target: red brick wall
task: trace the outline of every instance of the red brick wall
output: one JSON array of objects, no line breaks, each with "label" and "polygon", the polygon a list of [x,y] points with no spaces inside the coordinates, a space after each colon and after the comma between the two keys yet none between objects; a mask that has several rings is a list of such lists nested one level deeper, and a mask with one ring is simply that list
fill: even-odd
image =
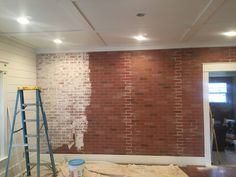
[{"label": "red brick wall", "polygon": [[91,85],[91,90],[90,103],[86,108],[86,114],[88,123],[86,132],[84,134],[84,145],[81,150],[61,148],[55,149],[60,153],[76,153],[80,152],[84,153],[103,154],[130,154],[153,155],[204,156],[203,108],[202,101],[202,63],[217,62],[227,62],[236,61],[236,48],[205,48],[203,49],[156,50],[148,51],[118,52],[103,52],[89,53],[89,74]]}]

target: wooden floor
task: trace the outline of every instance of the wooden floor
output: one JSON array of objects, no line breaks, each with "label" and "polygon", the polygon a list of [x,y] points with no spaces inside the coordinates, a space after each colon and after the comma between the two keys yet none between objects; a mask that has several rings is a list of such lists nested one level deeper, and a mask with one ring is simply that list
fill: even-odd
[{"label": "wooden floor", "polygon": [[221,166],[208,168],[204,167],[189,166],[187,167],[182,167],[181,169],[190,177],[236,177],[236,166],[232,167],[232,166],[227,167],[225,166]]}]

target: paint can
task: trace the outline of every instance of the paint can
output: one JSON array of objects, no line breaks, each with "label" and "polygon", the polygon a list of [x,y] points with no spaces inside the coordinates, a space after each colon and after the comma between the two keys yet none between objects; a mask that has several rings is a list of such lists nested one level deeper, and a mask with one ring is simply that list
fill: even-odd
[{"label": "paint can", "polygon": [[82,177],[83,175],[83,171],[85,163],[86,162],[82,159],[73,159],[68,162],[69,170],[69,177]]}]

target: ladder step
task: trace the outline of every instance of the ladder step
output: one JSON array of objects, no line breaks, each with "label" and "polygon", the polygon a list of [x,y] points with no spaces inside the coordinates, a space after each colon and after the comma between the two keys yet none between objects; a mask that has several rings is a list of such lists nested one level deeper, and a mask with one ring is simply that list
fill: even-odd
[{"label": "ladder step", "polygon": [[14,129],[13,133],[17,133],[22,130],[23,130],[23,128],[19,128],[21,129],[15,130]]},{"label": "ladder step", "polygon": [[[36,119],[26,119],[23,121],[28,122],[36,122]],[[38,120],[41,122],[43,122],[43,120]]]},{"label": "ladder step", "polygon": [[[35,137],[36,139],[37,135],[35,134],[28,134],[24,136],[30,138],[31,138]],[[40,134],[39,136],[41,137],[45,136],[45,134]]]},{"label": "ladder step", "polygon": [[26,135],[24,136],[29,138],[32,137],[37,137],[37,135],[30,134],[26,134],[28,135]]},{"label": "ladder step", "polygon": [[24,108],[26,109],[18,109],[16,113],[17,114],[21,113],[22,112],[27,112],[25,111],[30,112],[36,112],[36,110],[34,109],[28,109]]},{"label": "ladder step", "polygon": [[[27,152],[37,152],[37,149],[28,149]],[[49,151],[45,151],[47,150],[43,151],[40,151],[40,154],[44,154],[49,153]]]},{"label": "ladder step", "polygon": [[28,147],[35,148],[36,146],[37,145],[29,144],[12,144],[12,147],[18,148],[19,147]]},{"label": "ladder step", "polygon": [[26,147],[30,145],[28,144],[14,144],[11,146],[16,147]]},{"label": "ladder step", "polygon": [[36,106],[38,104],[34,103],[25,103],[21,105],[25,106]]},{"label": "ladder step", "polygon": [[[40,166],[44,166],[51,165],[51,163],[50,162],[46,162],[44,163],[40,163]],[[33,165],[36,166],[38,164],[36,163],[29,163],[29,165]]]},{"label": "ladder step", "polygon": [[26,109],[20,109],[21,112],[29,111],[30,112],[36,112],[36,110],[34,109],[30,109],[24,108]]}]

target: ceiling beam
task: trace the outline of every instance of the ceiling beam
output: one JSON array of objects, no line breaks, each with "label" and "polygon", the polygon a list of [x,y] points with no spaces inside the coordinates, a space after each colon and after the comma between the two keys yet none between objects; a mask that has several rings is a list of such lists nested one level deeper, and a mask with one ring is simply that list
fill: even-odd
[{"label": "ceiling beam", "polygon": [[192,25],[187,29],[181,37],[180,40],[182,42],[186,42],[195,34],[199,31],[201,27],[205,24],[227,0],[210,0],[209,2],[200,13],[194,21]]},{"label": "ceiling beam", "polygon": [[93,25],[83,12],[79,6],[77,2],[78,1],[72,0],[71,1],[72,3],[77,10],[81,17],[83,17],[84,21],[87,23],[91,30],[95,32],[98,37],[102,42],[106,47],[107,45],[105,41],[100,34],[96,31],[94,26]]}]

